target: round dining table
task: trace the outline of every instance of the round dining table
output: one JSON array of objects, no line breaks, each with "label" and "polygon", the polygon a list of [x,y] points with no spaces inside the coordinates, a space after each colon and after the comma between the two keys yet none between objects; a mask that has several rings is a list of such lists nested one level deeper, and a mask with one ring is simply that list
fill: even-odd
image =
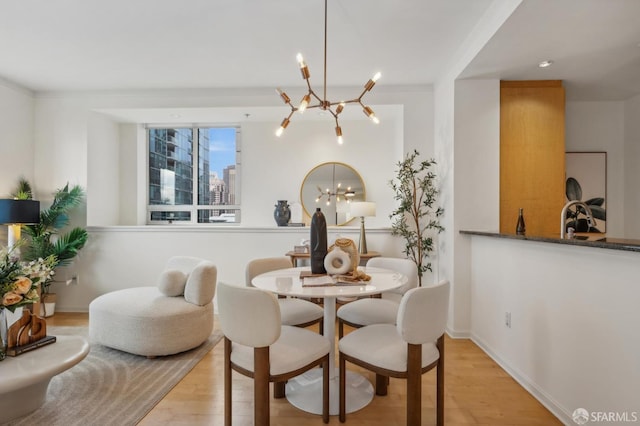
[{"label": "round dining table", "polygon": [[[308,266],[276,270],[258,275],[252,279],[252,286],[283,296],[307,298],[323,300],[324,314],[324,335],[331,343],[329,366],[330,386],[330,415],[337,415],[339,411],[339,372],[335,365],[335,338],[336,298],[345,298],[368,296],[398,288],[407,282],[408,278],[399,272],[387,269],[368,267],[359,267],[359,270],[370,276],[370,280],[356,283],[344,283],[307,285],[301,275],[311,272]],[[322,369],[313,369],[288,381],[285,392],[287,400],[293,405],[309,413],[322,414]],[[352,371],[346,371],[346,413],[354,412],[366,406],[373,399],[374,391],[372,384],[362,375]]]}]

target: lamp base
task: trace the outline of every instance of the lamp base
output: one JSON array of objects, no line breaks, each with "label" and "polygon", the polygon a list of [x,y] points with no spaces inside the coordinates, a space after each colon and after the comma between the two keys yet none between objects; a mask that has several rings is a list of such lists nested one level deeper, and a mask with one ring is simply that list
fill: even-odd
[{"label": "lamp base", "polygon": [[366,254],[368,253],[366,240],[365,225],[364,217],[361,217],[360,235],[359,240],[359,254]]}]

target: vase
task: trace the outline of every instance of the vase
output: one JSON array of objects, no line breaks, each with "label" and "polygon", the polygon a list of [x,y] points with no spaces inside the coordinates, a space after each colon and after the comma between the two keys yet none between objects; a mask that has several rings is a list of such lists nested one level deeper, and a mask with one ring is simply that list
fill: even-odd
[{"label": "vase", "polygon": [[41,300],[39,315],[45,318],[53,316],[55,312],[55,308],[57,299],[57,295],[54,293],[49,293],[42,295]]},{"label": "vase", "polygon": [[327,253],[327,229],[326,220],[320,208],[317,208],[311,220],[310,231],[310,262],[312,274],[326,274],[326,270],[324,264],[324,259]]},{"label": "vase", "polygon": [[288,223],[291,217],[291,213],[290,208],[286,200],[278,200],[275,206],[274,214],[274,218],[278,226],[287,226]]},{"label": "vase", "polygon": [[8,326],[6,308],[0,308],[0,362],[6,358],[6,354],[8,346]]}]

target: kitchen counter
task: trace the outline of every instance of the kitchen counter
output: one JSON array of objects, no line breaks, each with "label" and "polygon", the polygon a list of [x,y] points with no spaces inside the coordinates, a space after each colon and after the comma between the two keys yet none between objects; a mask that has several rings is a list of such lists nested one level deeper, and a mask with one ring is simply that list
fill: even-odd
[{"label": "kitchen counter", "polygon": [[559,236],[535,236],[498,233],[494,232],[479,231],[461,230],[460,234],[485,236],[499,238],[524,240],[557,244],[571,245],[587,247],[592,247],[617,250],[640,252],[640,240],[613,238],[607,238],[605,234],[591,234],[585,233],[577,234],[575,239],[560,239]]}]

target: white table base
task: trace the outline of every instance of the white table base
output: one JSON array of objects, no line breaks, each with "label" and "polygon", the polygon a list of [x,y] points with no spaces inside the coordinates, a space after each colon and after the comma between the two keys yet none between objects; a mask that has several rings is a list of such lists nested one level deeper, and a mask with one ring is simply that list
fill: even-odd
[{"label": "white table base", "polygon": [[[288,381],[286,387],[286,397],[289,402],[296,407],[309,413],[322,415],[322,396],[323,378],[322,369],[318,368],[309,371]],[[351,413],[360,410],[370,403],[374,395],[374,390],[372,385],[363,375],[350,371],[346,371],[346,412]],[[330,380],[330,406],[329,411],[330,415],[339,415],[339,383],[338,370],[336,369]]]},{"label": "white table base", "polygon": [[0,363],[0,424],[25,415],[37,409],[45,402],[49,383],[54,376],[74,366],[87,356],[89,352],[89,344],[85,339],[79,336],[58,336],[56,342],[14,357],[9,357]]}]

